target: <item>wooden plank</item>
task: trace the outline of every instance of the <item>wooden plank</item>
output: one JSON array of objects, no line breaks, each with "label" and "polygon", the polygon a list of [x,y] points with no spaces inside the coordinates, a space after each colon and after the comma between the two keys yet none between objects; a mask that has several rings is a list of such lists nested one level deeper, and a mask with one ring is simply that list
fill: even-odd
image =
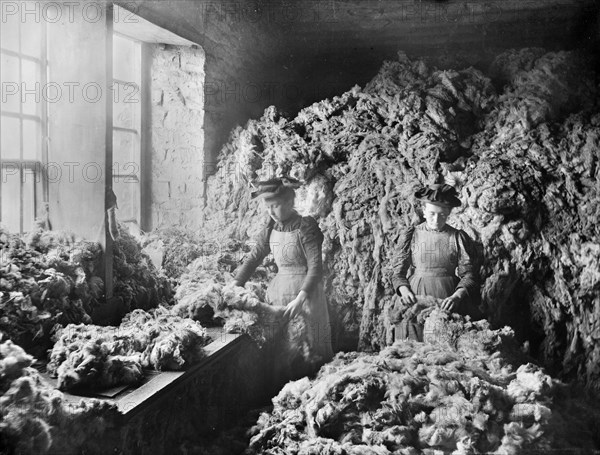
[{"label": "wooden plank", "polygon": [[96,392],[96,394],[100,397],[110,398],[114,398],[128,388],[129,388],[129,385],[120,385],[118,386],[112,387],[107,389]]},{"label": "wooden plank", "polygon": [[119,409],[128,419],[141,412],[146,408],[199,374],[212,363],[215,362],[232,349],[238,343],[242,341],[242,335],[238,334],[231,334],[220,332],[209,345],[204,348],[208,356],[201,361],[184,371],[161,372],[139,387],[135,389],[126,391],[115,399],[115,403]]}]

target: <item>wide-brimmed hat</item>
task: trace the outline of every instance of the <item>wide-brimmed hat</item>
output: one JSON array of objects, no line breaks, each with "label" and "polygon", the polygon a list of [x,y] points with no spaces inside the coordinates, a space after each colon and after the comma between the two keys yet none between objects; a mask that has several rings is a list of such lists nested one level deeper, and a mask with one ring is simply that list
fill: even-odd
[{"label": "wide-brimmed hat", "polygon": [[288,177],[281,177],[279,178],[275,178],[264,181],[259,181],[252,184],[253,189],[250,195],[253,199],[257,197],[266,198],[276,198],[290,193],[290,191],[300,187],[302,183],[295,179]]},{"label": "wide-brimmed hat", "polygon": [[439,206],[451,208],[460,206],[461,202],[454,187],[446,184],[434,184],[427,187],[422,188],[415,192],[414,195],[417,200]]}]

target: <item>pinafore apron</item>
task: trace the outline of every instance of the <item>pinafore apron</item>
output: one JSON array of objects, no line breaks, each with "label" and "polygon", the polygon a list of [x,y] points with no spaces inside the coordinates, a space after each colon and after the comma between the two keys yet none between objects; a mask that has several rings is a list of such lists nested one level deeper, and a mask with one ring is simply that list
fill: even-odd
[{"label": "pinafore apron", "polygon": [[[275,340],[278,345],[276,356],[276,367],[281,375],[288,376],[287,380],[295,379],[310,374],[333,357],[330,322],[322,280],[321,279],[308,296],[304,306],[303,313],[292,320]],[[285,306],[297,297],[307,273],[307,264],[299,229],[293,231],[285,232],[272,230],[270,236],[270,248],[279,271],[269,285],[267,291],[267,298],[270,304],[277,306]]]},{"label": "pinafore apron", "polygon": [[[459,248],[457,236],[457,231],[452,233],[441,231],[420,230],[414,232],[411,242],[411,254],[414,271],[409,278],[410,287],[415,295],[425,295],[443,299],[453,294],[457,285],[460,280],[456,273],[458,262]],[[396,327],[397,332],[396,339],[410,339],[422,341],[423,337],[423,325],[413,321],[402,320]],[[454,312],[462,313],[462,304]]]}]

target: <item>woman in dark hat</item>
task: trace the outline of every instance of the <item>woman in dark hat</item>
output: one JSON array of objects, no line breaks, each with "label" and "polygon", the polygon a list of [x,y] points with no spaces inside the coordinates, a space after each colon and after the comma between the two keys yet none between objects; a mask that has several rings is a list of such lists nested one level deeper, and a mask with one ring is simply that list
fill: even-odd
[{"label": "woman in dark hat", "polygon": [[286,307],[284,317],[290,321],[297,317],[303,318],[307,328],[310,359],[307,359],[306,349],[287,345],[288,358],[278,358],[281,381],[295,379],[311,373],[333,357],[329,316],[322,281],[323,270],[321,249],[323,240],[323,234],[314,218],[301,216],[294,208],[295,190],[301,184],[296,180],[285,177],[257,183],[257,190],[252,193],[252,197],[262,199],[269,218],[264,228],[259,234],[251,252],[237,272],[234,285],[243,286],[257,267],[268,253],[272,252],[278,268],[277,274],[268,287],[267,296],[271,304]]},{"label": "woman in dark hat", "polygon": [[[474,258],[473,242],[465,232],[445,223],[452,209],[461,205],[454,188],[446,184],[435,184],[421,189],[415,193],[415,198],[422,203],[425,222],[406,229],[400,239],[401,254],[392,279],[395,290],[404,304],[416,304],[415,294],[431,296],[442,299],[441,308],[466,315],[479,316],[475,303],[479,292],[477,272],[473,266]],[[397,338],[423,339],[421,328],[404,320],[397,328]],[[414,267],[412,275],[407,278],[407,272]]]}]

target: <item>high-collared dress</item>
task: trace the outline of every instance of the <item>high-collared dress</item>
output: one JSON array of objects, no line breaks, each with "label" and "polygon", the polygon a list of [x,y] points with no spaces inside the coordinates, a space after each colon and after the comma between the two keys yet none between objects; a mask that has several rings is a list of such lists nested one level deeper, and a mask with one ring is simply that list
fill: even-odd
[{"label": "high-collared dress", "polygon": [[[477,310],[474,306],[479,292],[478,275],[474,265],[474,249],[472,245],[472,241],[466,233],[447,224],[440,230],[430,229],[425,222],[418,225],[407,228],[400,237],[399,241],[400,253],[399,260],[395,267],[394,275],[392,279],[395,291],[399,294],[399,287],[408,286],[415,295],[422,295],[431,296],[443,299],[450,296],[458,289],[463,288],[466,292],[466,297],[453,311],[462,314],[477,314]],[[405,333],[400,336],[414,338],[414,334]],[[409,270],[413,270],[411,275],[407,276]],[[410,332],[410,327],[403,327]]]},{"label": "high-collared dress", "polygon": [[[285,306],[297,297],[300,290],[304,290],[308,295],[301,318],[306,326],[310,356],[308,365],[319,366],[333,358],[330,322],[323,285],[323,272],[321,250],[323,235],[315,219],[311,217],[304,217],[295,212],[290,218],[281,224],[270,220],[258,236],[250,253],[238,271],[235,280],[242,286],[269,252],[272,252],[278,270],[276,275],[269,285],[267,291],[267,298],[272,305]],[[286,346],[287,358],[277,360],[288,365],[289,379],[306,374],[307,368],[307,351],[298,346]]]}]

